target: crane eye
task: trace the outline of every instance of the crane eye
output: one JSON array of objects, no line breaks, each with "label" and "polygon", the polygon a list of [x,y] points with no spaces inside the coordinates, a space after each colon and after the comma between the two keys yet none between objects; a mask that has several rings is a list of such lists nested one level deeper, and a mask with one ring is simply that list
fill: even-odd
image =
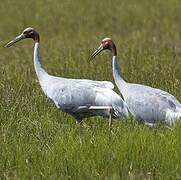
[{"label": "crane eye", "polygon": [[32,34],[33,31],[31,30],[27,30],[22,33],[24,34]]},{"label": "crane eye", "polygon": [[104,42],[104,48],[108,48],[109,46],[109,42],[105,41],[107,42]]}]

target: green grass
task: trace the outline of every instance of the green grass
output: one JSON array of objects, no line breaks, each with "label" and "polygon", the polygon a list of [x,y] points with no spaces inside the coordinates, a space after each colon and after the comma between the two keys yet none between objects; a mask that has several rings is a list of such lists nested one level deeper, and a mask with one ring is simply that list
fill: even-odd
[{"label": "green grass", "polygon": [[44,95],[41,90],[35,74],[32,60],[33,48],[33,43],[30,39],[20,43],[9,49],[3,48],[4,44],[18,34],[25,28],[31,26],[35,28],[41,35],[41,48],[42,62],[46,70],[53,75],[75,78],[84,78],[113,81],[111,63],[111,54],[105,52],[98,57],[94,63],[89,63],[87,59],[91,53],[99,44],[101,39],[107,36],[113,38],[117,46],[119,59],[125,79],[130,82],[141,83],[166,90],[176,96],[181,102],[181,94],[180,90],[181,84],[181,60],[181,20],[181,0],[107,0],[103,1],[93,0],[89,1],[81,0],[31,0],[27,1],[19,0],[13,1],[7,0],[1,2],[0,9],[0,135],[0,179],[103,179],[107,180],[128,179],[181,179],[181,123],[178,123],[175,129],[169,130],[162,127],[155,129],[150,129],[130,119],[114,121],[111,139],[109,137],[107,121],[101,118],[93,118],[84,120],[86,124],[83,130],[83,143],[79,142],[79,129],[72,117],[59,111]]}]

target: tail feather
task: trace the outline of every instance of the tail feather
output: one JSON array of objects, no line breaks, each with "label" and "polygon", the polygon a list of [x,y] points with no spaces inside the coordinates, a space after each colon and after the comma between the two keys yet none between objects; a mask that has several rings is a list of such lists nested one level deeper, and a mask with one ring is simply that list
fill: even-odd
[{"label": "tail feather", "polygon": [[129,113],[127,104],[121,99],[119,102],[113,104],[113,110],[114,108],[113,116],[116,117],[123,117],[121,116],[128,117],[129,115]]},{"label": "tail feather", "polygon": [[166,113],[166,118],[165,118],[167,123],[170,125],[174,125],[176,121],[179,121],[177,120],[181,119],[181,110],[180,108],[177,112],[171,111],[169,108]]}]

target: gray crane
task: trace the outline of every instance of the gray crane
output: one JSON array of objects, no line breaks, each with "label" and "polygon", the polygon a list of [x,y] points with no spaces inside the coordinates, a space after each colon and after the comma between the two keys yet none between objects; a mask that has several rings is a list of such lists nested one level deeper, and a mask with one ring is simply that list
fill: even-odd
[{"label": "gray crane", "polygon": [[94,116],[101,116],[109,118],[109,131],[111,127],[111,121],[112,117],[115,118],[126,116],[128,116],[128,111],[126,103],[122,99],[117,93],[113,91],[114,86],[111,82],[105,81],[96,81],[84,79],[71,79],[60,77],[56,77],[48,74],[43,68],[41,64],[40,53],[39,49],[40,45],[40,37],[38,33],[33,28],[29,27],[24,30],[20,35],[16,37],[5,46],[9,47],[17,42],[27,38],[32,38],[35,44],[34,47],[34,67],[41,87],[46,96],[50,98],[55,104],[58,108],[65,112],[70,114],[75,118],[77,122],[81,122],[84,118]]},{"label": "gray crane", "polygon": [[165,123],[170,126],[170,125],[174,125],[177,119],[181,118],[181,105],[177,99],[172,95],[162,90],[143,85],[139,84],[128,83],[123,79],[120,68],[117,61],[117,52],[116,47],[112,39],[108,38],[104,38],[101,42],[101,45],[97,49],[91,56],[92,60],[93,59],[102,51],[107,49],[111,51],[113,57],[112,58],[113,75],[115,82],[125,101],[131,114],[138,120],[142,122],[151,127],[155,127],[157,121],[159,120]]}]

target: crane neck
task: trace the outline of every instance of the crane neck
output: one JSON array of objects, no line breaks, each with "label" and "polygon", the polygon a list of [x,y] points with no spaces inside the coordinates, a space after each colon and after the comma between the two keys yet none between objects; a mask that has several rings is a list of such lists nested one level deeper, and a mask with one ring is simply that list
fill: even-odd
[{"label": "crane neck", "polygon": [[111,49],[110,49],[112,53],[113,56],[117,56],[117,50],[115,44],[113,42]]},{"label": "crane neck", "polygon": [[117,56],[113,56],[112,61],[113,75],[115,82],[117,86],[121,93],[124,91],[126,85],[126,81],[123,79],[120,67],[119,66],[117,60]]},{"label": "crane neck", "polygon": [[43,68],[41,64],[40,52],[39,48],[40,44],[39,41],[35,41],[34,50],[34,67],[39,81],[41,82],[45,76],[49,75],[48,74]]}]

